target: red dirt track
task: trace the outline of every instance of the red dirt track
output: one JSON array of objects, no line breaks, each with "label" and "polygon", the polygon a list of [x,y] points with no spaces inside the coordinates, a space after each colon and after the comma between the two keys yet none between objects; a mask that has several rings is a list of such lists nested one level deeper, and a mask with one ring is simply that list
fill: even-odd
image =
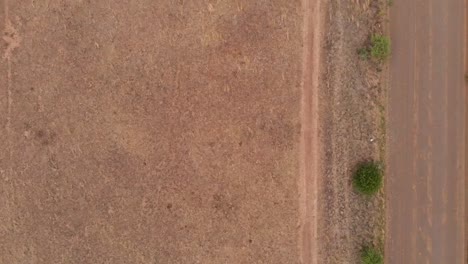
[{"label": "red dirt track", "polygon": [[391,32],[393,51],[390,70],[388,162],[387,189],[388,204],[386,262],[391,264],[422,263],[446,264],[466,263],[464,242],[465,145],[465,110],[466,106],[464,81],[465,1],[461,0],[400,1],[396,0],[391,8]]},{"label": "red dirt track", "polygon": [[304,41],[303,74],[301,120],[300,163],[300,178],[299,182],[300,200],[300,222],[301,226],[299,235],[300,239],[300,255],[302,263],[316,264],[318,259],[317,218],[318,220],[317,209],[318,203],[317,183],[319,176],[319,157],[318,152],[319,148],[318,129],[318,87],[320,67],[321,48],[323,19],[322,20],[323,4],[321,0],[303,0],[304,18]]}]

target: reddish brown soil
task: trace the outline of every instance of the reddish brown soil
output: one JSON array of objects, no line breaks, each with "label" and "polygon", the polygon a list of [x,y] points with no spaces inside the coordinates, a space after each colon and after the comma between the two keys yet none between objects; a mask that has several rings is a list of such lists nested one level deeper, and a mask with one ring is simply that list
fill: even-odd
[{"label": "reddish brown soil", "polygon": [[465,187],[466,167],[465,161],[466,106],[465,67],[464,63],[465,49],[465,0],[441,1],[431,0],[420,6],[418,1],[397,1],[391,10],[391,32],[394,48],[391,62],[389,100],[389,154],[387,186],[388,194],[388,209],[387,263],[467,263],[465,243]]},{"label": "reddish brown soil", "polygon": [[302,263],[318,263],[318,243],[317,236],[318,232],[317,227],[318,217],[318,197],[317,188],[319,179],[320,167],[320,157],[319,153],[320,143],[318,129],[318,111],[319,107],[318,100],[322,50],[321,45],[323,41],[323,16],[326,5],[323,1],[313,1],[305,0],[304,5],[305,14],[304,17],[304,49],[302,97],[301,118],[300,165],[300,178],[299,182],[300,204],[300,239],[301,259]]},{"label": "reddish brown soil", "polygon": [[0,263],[297,263],[299,259],[298,231],[299,205],[298,201],[300,116],[303,22],[301,2],[286,0],[262,1],[169,1],[23,1],[1,0],[0,5],[0,27],[3,32],[0,71],[0,98],[2,131],[0,138]]}]

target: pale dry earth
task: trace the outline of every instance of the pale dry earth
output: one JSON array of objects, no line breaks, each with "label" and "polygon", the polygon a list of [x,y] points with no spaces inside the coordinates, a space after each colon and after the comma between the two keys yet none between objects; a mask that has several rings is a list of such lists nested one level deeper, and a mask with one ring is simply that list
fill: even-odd
[{"label": "pale dry earth", "polygon": [[247,1],[235,0],[85,1],[25,1],[1,0],[0,5],[0,27],[2,31],[0,74],[0,121],[2,125],[0,138],[0,263],[299,263],[300,204],[298,198],[301,89],[303,60],[303,6],[300,0]]}]

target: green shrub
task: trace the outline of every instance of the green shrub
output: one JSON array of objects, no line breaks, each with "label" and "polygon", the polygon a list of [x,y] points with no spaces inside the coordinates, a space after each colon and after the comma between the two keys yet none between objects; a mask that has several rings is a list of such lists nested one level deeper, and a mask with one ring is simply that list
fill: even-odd
[{"label": "green shrub", "polygon": [[373,247],[368,247],[364,249],[363,249],[361,253],[361,264],[383,264],[384,258],[383,260],[383,256],[380,251]]},{"label": "green shrub", "polygon": [[367,195],[371,195],[376,193],[381,188],[383,180],[383,174],[379,164],[372,162],[368,162],[360,165],[356,171],[353,178],[353,184],[356,190],[361,193]]},{"label": "green shrub", "polygon": [[390,40],[388,37],[381,35],[377,34],[372,36],[371,41],[370,53],[372,57],[373,58],[382,61],[388,58],[390,54]]}]

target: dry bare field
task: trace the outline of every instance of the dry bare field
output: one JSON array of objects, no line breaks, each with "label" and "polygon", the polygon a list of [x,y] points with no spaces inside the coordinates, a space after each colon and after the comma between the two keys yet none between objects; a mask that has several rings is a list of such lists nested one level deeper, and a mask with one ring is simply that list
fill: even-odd
[{"label": "dry bare field", "polygon": [[0,140],[0,263],[299,263],[298,227],[299,211],[298,194],[301,79],[303,38],[303,12],[301,2],[288,0],[259,1],[173,0],[145,1],[69,1],[65,0],[29,1],[1,0],[0,5],[0,26],[3,32],[0,71],[0,98],[2,130]]}]

